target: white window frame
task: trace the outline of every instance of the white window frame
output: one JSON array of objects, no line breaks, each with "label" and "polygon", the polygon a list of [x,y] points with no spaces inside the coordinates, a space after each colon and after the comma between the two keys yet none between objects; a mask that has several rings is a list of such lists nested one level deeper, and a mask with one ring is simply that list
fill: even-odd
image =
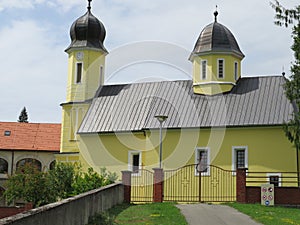
[{"label": "white window frame", "polygon": [[132,150],[128,152],[128,170],[133,172],[133,155],[139,155],[139,172],[137,173],[132,173],[133,176],[139,176],[141,175],[142,163],[142,152],[137,150]]},{"label": "white window frame", "polygon": [[[208,147],[196,147],[195,152],[195,164],[198,164],[199,152],[202,151],[207,151],[207,163],[208,167],[207,168],[207,172],[201,172],[201,175],[204,176],[210,176],[210,168],[209,166],[211,162],[210,161],[210,148]],[[197,170],[197,166],[195,169],[195,176],[199,176],[199,172]]]},{"label": "white window frame", "polygon": [[[75,76],[74,83],[77,84],[82,84],[83,74],[83,70],[84,66],[83,62],[78,62],[76,63],[75,72]],[[78,74],[78,64],[81,64],[82,68],[81,66],[81,77],[80,82],[77,82]]]},{"label": "white window frame", "polygon": [[[218,58],[217,61],[217,68],[218,70],[217,71],[218,79],[225,79],[225,59],[223,58]],[[223,61],[223,68],[222,69],[223,77],[220,77],[219,68],[220,66],[219,61]]]},{"label": "white window frame", "polygon": [[278,176],[279,177],[278,186],[279,187],[283,186],[282,185],[281,181],[282,183],[282,174],[280,173],[267,173],[268,182],[270,185],[270,177],[273,176]]},{"label": "white window frame", "polygon": [[[237,150],[245,150],[245,168],[248,168],[248,146],[232,146],[232,170],[235,171],[236,169],[236,154]],[[235,175],[235,172],[234,173]]]},{"label": "white window frame", "polygon": [[237,61],[235,61],[234,64],[234,77],[235,81],[237,81],[239,76],[239,65]]},{"label": "white window frame", "polygon": [[[201,60],[201,67],[200,71],[201,75],[200,76],[201,80],[206,80],[207,78],[207,60]],[[205,78],[203,75],[203,72],[205,68]],[[203,67],[203,63],[205,63],[205,67],[204,69]]]}]

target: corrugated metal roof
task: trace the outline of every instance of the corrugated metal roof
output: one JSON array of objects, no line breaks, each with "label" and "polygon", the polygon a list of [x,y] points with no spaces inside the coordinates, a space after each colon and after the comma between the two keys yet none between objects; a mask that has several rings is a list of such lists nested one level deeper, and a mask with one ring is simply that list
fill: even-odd
[{"label": "corrugated metal roof", "polygon": [[119,132],[126,131],[139,131],[144,129],[159,128],[159,122],[153,117],[156,115],[167,115],[168,118],[163,125],[168,128],[192,128],[222,126],[258,126],[279,125],[286,121],[288,121],[293,111],[293,107],[284,94],[283,84],[285,83],[285,79],[280,76],[269,76],[265,77],[253,77],[241,78],[231,92],[223,95],[208,96],[193,94],[192,80],[176,81],[172,81],[118,85],[102,86],[97,97],[95,97],[90,108],[81,125],[79,133]]},{"label": "corrugated metal roof", "polygon": [[243,58],[245,56],[244,55],[240,49],[238,44],[234,36],[228,28],[221,24],[217,22],[213,22],[205,27],[200,34],[200,35],[194,47],[192,54],[196,54],[210,52],[210,51],[217,52],[232,52],[236,53],[239,57]]}]

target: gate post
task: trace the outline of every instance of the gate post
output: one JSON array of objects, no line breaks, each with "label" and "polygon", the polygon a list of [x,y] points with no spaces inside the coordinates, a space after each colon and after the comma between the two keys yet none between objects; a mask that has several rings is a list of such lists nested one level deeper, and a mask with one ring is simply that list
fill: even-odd
[{"label": "gate post", "polygon": [[164,177],[164,173],[163,169],[159,168],[153,168],[154,172],[153,187],[153,202],[163,202],[163,193]]},{"label": "gate post", "polygon": [[133,172],[129,171],[122,171],[122,182],[124,186],[124,202],[126,203],[130,203],[131,201],[131,173]]},{"label": "gate post", "polygon": [[246,174],[247,168],[238,168],[236,172],[236,199],[238,203],[245,203],[247,202],[246,189]]}]

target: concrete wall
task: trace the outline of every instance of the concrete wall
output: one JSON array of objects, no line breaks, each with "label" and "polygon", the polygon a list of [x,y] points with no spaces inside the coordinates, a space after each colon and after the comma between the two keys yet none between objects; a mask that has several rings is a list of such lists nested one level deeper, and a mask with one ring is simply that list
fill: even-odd
[{"label": "concrete wall", "polygon": [[28,211],[14,216],[5,218],[0,220],[0,225],[46,225],[84,225],[88,223],[89,217],[106,210],[114,206],[123,202],[124,196],[124,188],[121,183],[117,183],[104,187],[70,198],[54,203],[34,209]]}]

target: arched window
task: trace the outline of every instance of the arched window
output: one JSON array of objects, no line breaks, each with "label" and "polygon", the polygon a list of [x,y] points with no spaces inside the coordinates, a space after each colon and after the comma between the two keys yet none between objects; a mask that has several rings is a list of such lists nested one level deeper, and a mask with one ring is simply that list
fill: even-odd
[{"label": "arched window", "polygon": [[5,159],[1,158],[0,159],[0,173],[5,174],[9,173],[8,172],[8,163]]},{"label": "arched window", "polygon": [[24,159],[23,159],[17,162],[16,167],[17,171],[18,170],[27,164],[32,166],[37,167],[35,168],[39,171],[41,171],[42,165],[40,161],[32,158],[26,158]]},{"label": "arched window", "polygon": [[49,168],[51,170],[53,170],[55,168],[56,160],[55,160],[51,162]]}]

